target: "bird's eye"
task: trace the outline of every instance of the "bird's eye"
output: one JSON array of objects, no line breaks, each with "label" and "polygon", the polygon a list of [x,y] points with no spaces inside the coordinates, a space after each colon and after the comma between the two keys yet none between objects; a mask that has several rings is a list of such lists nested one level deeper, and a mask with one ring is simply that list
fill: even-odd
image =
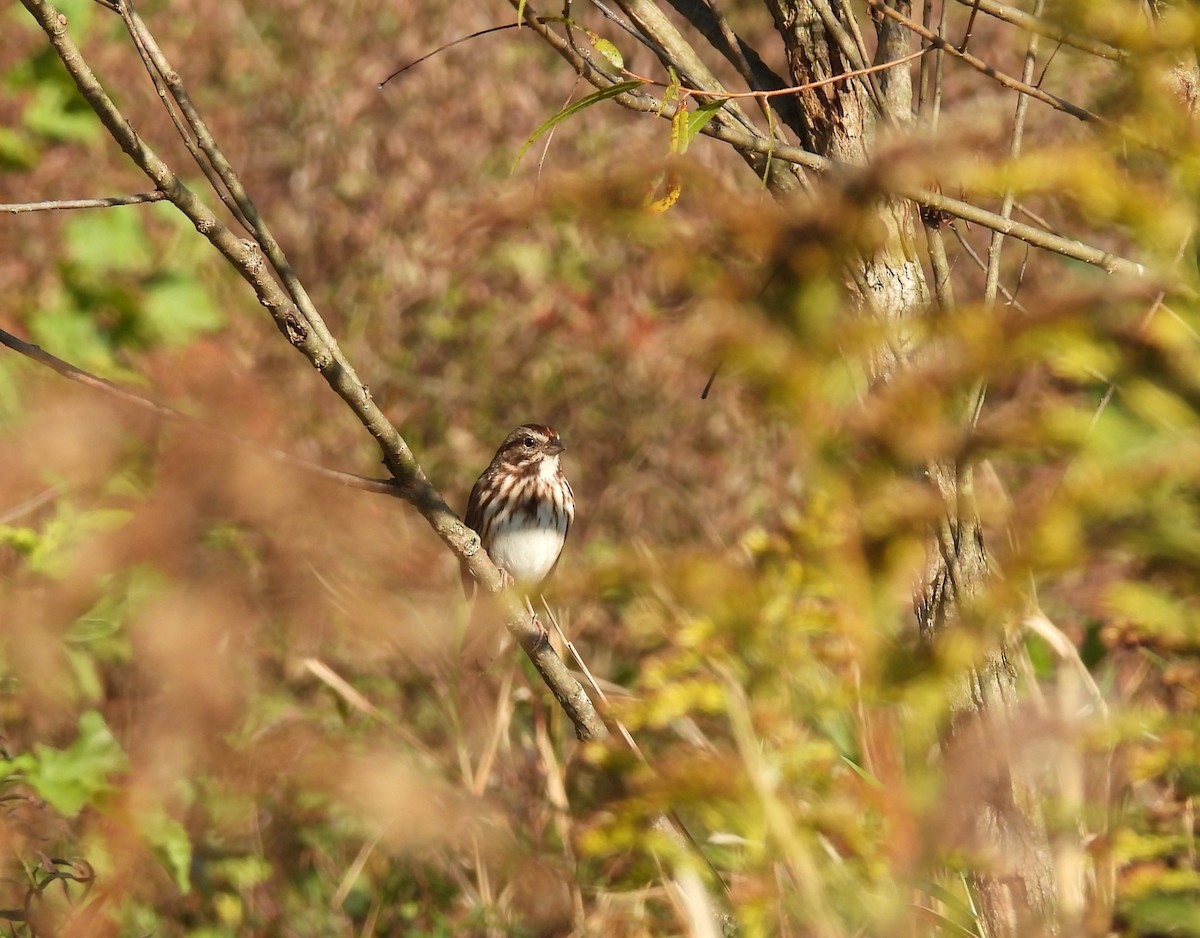
[{"label": "bird's eye", "polygon": [[524,438],[523,443],[526,448],[533,448],[535,444],[535,440],[531,437],[528,436]]}]

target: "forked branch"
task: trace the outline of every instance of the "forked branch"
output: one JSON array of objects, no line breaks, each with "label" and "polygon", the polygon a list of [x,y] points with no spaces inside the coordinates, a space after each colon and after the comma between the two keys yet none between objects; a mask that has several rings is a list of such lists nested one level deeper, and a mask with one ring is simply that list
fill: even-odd
[{"label": "forked branch", "polygon": [[[937,190],[885,178],[878,182],[886,192],[909,200],[932,213],[959,218],[1046,251],[1093,265],[1113,274],[1139,278],[1158,275],[1141,264],[1085,242],[1014,220],[966,201],[949,197]],[[859,171],[811,151],[747,129],[741,122],[712,120],[699,132],[731,145],[756,171],[767,163],[786,163],[820,173],[852,174]],[[515,7],[523,10],[524,24],[537,34],[581,76],[596,88],[605,90],[627,78],[603,69],[556,32],[525,0],[508,0]],[[680,104],[662,99],[644,91],[633,89],[610,99],[627,109],[673,121]],[[1100,120],[1098,115],[1005,74],[1003,84],[1083,120]],[[939,37],[908,18],[902,17],[904,27],[911,25],[937,49],[950,55],[959,52]],[[999,81],[998,72],[972,56],[972,63]],[[715,100],[731,96],[726,92],[708,91]],[[1163,276],[1158,279],[1170,288],[1177,278]],[[770,175],[773,181],[786,178],[776,170]],[[896,14],[889,6],[886,15]]]},{"label": "forked branch", "polygon": [[[137,134],[103,88],[69,36],[67,18],[43,0],[21,0],[40,25],[80,91],[114,139],[155,185],[157,193],[177,207],[250,285],[283,334],[309,360],[373,436],[395,481],[389,484],[309,465],[303,467],[341,484],[397,495],[412,504],[485,589],[495,594],[506,624],[571,722],[579,740],[604,740],[611,734],[584,688],[572,675],[513,590],[505,589],[502,576],[480,545],[478,535],[465,526],[426,476],[398,430],[387,420],[327,329],[286,259],[160,48],[127,0],[116,0],[112,8],[121,14],[167,109],[172,99],[178,107],[177,127],[195,136],[194,156],[207,158],[210,183],[233,201],[230,210],[255,237],[253,242],[238,238]],[[5,333],[0,342],[76,380],[80,380],[173,419],[174,412],[75,368]],[[687,834],[662,813],[651,817],[650,827],[670,839],[683,854],[689,850]],[[269,271],[273,268],[284,283],[282,288]]]},{"label": "forked branch", "polygon": [[[250,285],[285,337],[307,358],[376,440],[401,496],[420,512],[438,535],[489,592],[496,593],[509,630],[524,649],[583,739],[604,739],[610,734],[589,697],[547,642],[513,591],[503,591],[502,576],[480,546],[478,536],[463,524],[425,474],[398,430],[389,422],[307,301],[303,310],[272,276],[262,254],[266,245],[238,238],[132,128],[92,71],[68,33],[67,17],[42,0],[21,0],[24,6],[41,26],[79,90],[114,139],[164,196],[177,207]],[[185,120],[210,153],[221,177],[248,218],[257,218],[257,212],[193,108],[181,108]],[[124,14],[146,49],[157,50],[143,23],[122,4]],[[150,52],[159,73],[172,76],[168,88],[178,81],[168,62]],[[278,270],[288,267],[277,244],[265,238]]]}]

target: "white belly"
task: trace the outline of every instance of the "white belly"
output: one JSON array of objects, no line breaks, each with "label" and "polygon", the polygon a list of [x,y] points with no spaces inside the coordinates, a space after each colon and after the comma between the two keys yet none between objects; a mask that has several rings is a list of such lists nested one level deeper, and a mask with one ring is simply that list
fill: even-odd
[{"label": "white belly", "polygon": [[489,553],[494,563],[508,572],[516,584],[528,587],[534,587],[549,574],[559,555],[563,542],[563,533],[557,528],[531,526],[523,520],[503,523],[495,533]]}]

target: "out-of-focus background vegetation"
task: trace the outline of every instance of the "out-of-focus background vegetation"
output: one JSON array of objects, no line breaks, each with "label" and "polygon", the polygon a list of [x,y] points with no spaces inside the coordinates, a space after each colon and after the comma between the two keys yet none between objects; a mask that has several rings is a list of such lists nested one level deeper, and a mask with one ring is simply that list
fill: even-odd
[{"label": "out-of-focus background vegetation", "polygon": [[[1055,5],[1055,17],[1136,52],[1117,64],[1044,41],[1038,80],[1107,117],[1099,128],[1033,104],[1020,161],[1009,160],[1013,94],[967,71],[948,81],[939,137],[920,129],[883,145],[877,177],[972,193],[993,208],[1007,186],[1028,218],[1169,272],[1185,285],[1157,304],[1155,288],[1009,243],[993,309],[967,247],[950,238],[955,308],[932,308],[906,335],[927,350],[886,388],[869,389],[864,364],[889,337],[859,313],[844,286],[846,263],[881,237],[862,182],[781,209],[734,154],[702,137],[671,164],[682,194],[666,213],[645,211],[668,157],[670,125],[605,104],[580,112],[511,163],[533,130],[586,87],[526,29],[458,45],[378,89],[391,71],[448,41],[514,18],[503,3],[178,2],[140,7],[343,347],[437,484],[458,507],[504,433],[526,419],[555,425],[580,509],[551,596],[560,619],[646,756],[581,748],[540,681],[512,651],[480,678],[456,668],[455,641],[466,617],[454,559],[403,502],[330,486],[255,454],[270,445],[348,472],[381,473],[373,444],[204,241],[168,205],[4,216],[0,229],[0,327],[220,428],[218,435],[152,419],[9,353],[0,357],[0,913],[17,935],[626,935],[687,933],[697,904],[671,887],[672,853],[646,836],[646,818],[675,809],[729,886],[729,904],[747,935],[986,934],[975,891],[1031,851],[1056,877],[1053,908],[1025,933],[1200,935],[1196,847],[1200,394],[1192,228],[1199,182],[1194,122],[1169,75],[1192,55],[1200,20],[1184,6],[1154,25],[1135,1]],[[95,121],[26,11],[11,3],[0,26],[0,203],[113,195],[149,188]],[[913,604],[944,507],[921,475],[928,465],[969,463],[993,574],[931,646],[918,640]],[[72,34],[138,131],[178,170],[195,180],[118,18],[96,3],[64,2]],[[953,726],[977,668],[1003,647],[1019,693],[1012,719]],[[1019,74],[1028,35],[981,15],[970,48],[996,66]],[[1006,814],[1012,776],[1028,778],[1028,837],[980,839],[977,814]],[[739,32],[781,63],[767,15],[750,2],[725,5]],[[648,51],[595,22],[620,45],[633,72],[655,71]],[[965,245],[986,256],[988,233],[957,221]],[[952,3],[948,19],[959,36],[971,11]]]}]

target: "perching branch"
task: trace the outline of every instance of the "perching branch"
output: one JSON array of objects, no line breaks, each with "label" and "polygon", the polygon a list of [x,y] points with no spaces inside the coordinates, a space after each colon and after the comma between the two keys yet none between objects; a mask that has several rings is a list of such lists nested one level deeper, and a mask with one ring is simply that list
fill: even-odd
[{"label": "perching branch", "polygon": [[[286,338],[306,357],[376,440],[400,495],[420,512],[437,534],[488,591],[496,594],[507,628],[530,657],[541,676],[568,715],[580,739],[604,739],[610,734],[594,705],[528,615],[514,591],[504,590],[502,576],[480,545],[478,535],[466,527],[427,478],[399,431],[389,422],[326,329],[305,295],[304,309],[282,289],[269,272],[262,253],[267,250],[280,269],[289,269],[276,244],[255,225],[260,241],[252,242],[238,238],[136,133],[99,82],[68,33],[68,18],[43,0],[21,0],[43,30],[82,95],[123,150],[165,196],[228,261],[253,290]],[[182,112],[248,219],[258,215],[210,137],[205,140],[199,115],[182,106]],[[157,61],[152,43],[145,43],[170,88],[178,78],[165,60]],[[144,44],[149,34],[133,13],[127,11]]]},{"label": "perching branch", "polygon": [[[182,211],[251,286],[284,335],[310,361],[375,438],[394,481],[373,480],[331,470],[267,449],[266,454],[340,484],[400,497],[412,504],[481,584],[495,596],[506,625],[572,723],[579,740],[603,741],[611,734],[585,690],[570,672],[513,590],[505,589],[501,574],[484,551],[477,534],[466,527],[427,478],[397,429],[386,419],[341,352],[241,184],[147,28],[125,0],[117,5],[158,88],[168,90],[220,181],[234,201],[235,216],[248,222],[256,242],[241,241],[227,228],[134,131],[94,75],[67,32],[67,18],[42,0],[21,0],[45,32],[80,91],[117,142],[169,201]],[[0,342],[64,375],[172,420],[181,417],[176,412],[88,373],[2,331]],[[686,832],[663,813],[651,818],[650,826],[685,852],[690,848]],[[286,294],[269,274],[259,250],[265,253],[287,288]]]}]

